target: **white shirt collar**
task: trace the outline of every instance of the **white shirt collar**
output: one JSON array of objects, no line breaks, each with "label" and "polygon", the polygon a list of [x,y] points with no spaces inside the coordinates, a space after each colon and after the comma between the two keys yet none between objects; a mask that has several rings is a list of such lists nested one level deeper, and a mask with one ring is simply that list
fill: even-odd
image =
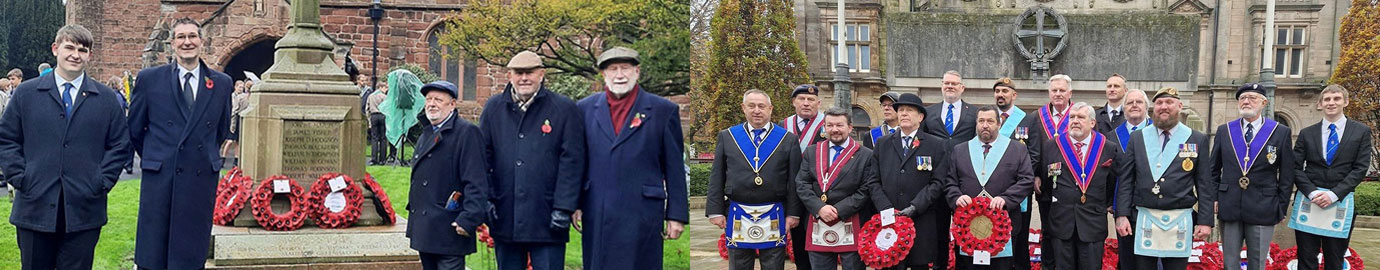
[{"label": "white shirt collar", "polygon": [[1126,123],[1128,131],[1131,127],[1141,127],[1141,126],[1146,124],[1149,120],[1149,118],[1144,118],[1138,123],[1131,123],[1128,119]]},{"label": "white shirt collar", "polygon": [[[918,127],[917,129],[913,131],[908,134],[901,134],[902,137],[910,137],[913,139],[915,138],[919,130]],[[898,127],[897,132],[899,133],[904,131],[902,130]]]},{"label": "white shirt collar", "polygon": [[[745,123],[745,124],[748,128],[750,133],[753,130],[759,129],[759,127],[755,127],[749,122]],[[771,126],[769,122],[768,124],[763,127],[760,127],[760,129],[767,129],[769,130],[772,125]]]},{"label": "white shirt collar", "polygon": [[86,77],[84,72],[76,78],[70,81],[66,80],[59,75],[54,71],[53,76],[55,79],[59,90],[66,90],[63,85],[70,82],[73,86],[72,91],[79,91],[81,88],[85,77]]},{"label": "white shirt collar", "polygon": [[1332,124],[1336,124],[1337,128],[1339,132],[1343,129],[1347,121],[1347,119],[1345,115],[1341,116],[1338,120],[1334,122],[1330,122],[1324,117],[1322,120],[1322,125],[1321,125],[1324,131],[1328,130],[1328,125]]},{"label": "white shirt collar", "polygon": [[961,109],[962,107],[963,102],[961,99],[957,101],[952,103],[946,102],[944,102],[944,107],[940,109],[948,110],[947,109],[948,105],[952,105],[956,108],[954,109]]},{"label": "white shirt collar", "polygon": [[201,77],[200,72],[200,67],[195,68],[191,70],[188,70],[180,65],[173,64],[178,67],[178,80],[183,81],[188,73],[192,74],[195,80],[196,79]]},{"label": "white shirt collar", "polygon": [[1113,111],[1120,113],[1122,110],[1123,105],[1119,105],[1115,107],[1112,107],[1111,103],[1106,103],[1104,106],[1104,111],[1109,112],[1109,113]]},{"label": "white shirt collar", "polygon": [[[1245,122],[1247,121],[1245,118],[1241,118],[1242,122],[1242,128],[1245,128],[1247,124],[1250,124],[1252,133],[1258,132],[1263,124],[1264,117],[1258,117],[1255,121]],[[1258,135],[1260,134],[1256,134],[1254,135]]]}]

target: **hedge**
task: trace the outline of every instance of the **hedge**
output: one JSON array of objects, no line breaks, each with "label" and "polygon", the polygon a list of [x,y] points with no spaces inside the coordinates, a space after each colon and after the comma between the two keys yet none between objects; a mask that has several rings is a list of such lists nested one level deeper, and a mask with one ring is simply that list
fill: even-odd
[{"label": "hedge", "polygon": [[711,167],[711,163],[700,163],[698,164],[690,164],[689,181],[690,186],[689,191],[690,196],[706,196],[707,194],[709,178]]},{"label": "hedge", "polygon": [[1363,182],[1354,191],[1355,195],[1357,214],[1359,215],[1374,216],[1380,216],[1380,182]]}]

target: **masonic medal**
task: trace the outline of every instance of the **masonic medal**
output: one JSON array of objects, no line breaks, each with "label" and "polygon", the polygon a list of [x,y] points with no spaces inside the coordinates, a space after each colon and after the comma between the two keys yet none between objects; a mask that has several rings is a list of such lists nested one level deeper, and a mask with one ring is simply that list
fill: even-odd
[{"label": "masonic medal", "polygon": [[828,200],[826,199],[828,198],[826,194],[822,194],[820,197],[821,201],[826,202],[826,204]]},{"label": "masonic medal", "polygon": [[1267,158],[1268,163],[1273,164],[1274,164],[1276,160],[1277,155],[1276,157],[1277,148],[1273,146],[1267,146],[1268,151],[1266,156]]},{"label": "masonic medal", "polygon": [[1080,198],[1080,203],[1084,203],[1085,205],[1086,201],[1086,194],[1083,194]]},{"label": "masonic medal", "polygon": [[1184,171],[1192,171],[1194,167],[1194,164],[1191,158],[1185,158],[1182,164],[1182,167]]},{"label": "masonic medal", "polygon": [[1239,186],[1243,189],[1247,189],[1250,183],[1250,179],[1248,177],[1244,176],[1242,176],[1238,181]]},{"label": "masonic medal", "polygon": [[754,183],[759,186],[763,185],[763,179],[759,176],[754,177]]}]

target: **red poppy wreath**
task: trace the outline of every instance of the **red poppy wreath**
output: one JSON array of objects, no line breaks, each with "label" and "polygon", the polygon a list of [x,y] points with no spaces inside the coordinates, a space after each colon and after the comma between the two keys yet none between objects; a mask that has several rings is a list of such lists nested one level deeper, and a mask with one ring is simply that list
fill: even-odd
[{"label": "red poppy wreath", "polygon": [[954,242],[960,250],[967,254],[972,254],[976,251],[986,251],[993,255],[1000,253],[1011,238],[1012,225],[1006,212],[1002,210],[994,210],[989,207],[991,199],[987,197],[976,197],[968,204],[955,210],[951,232]]},{"label": "red poppy wreath", "polygon": [[365,188],[374,194],[374,199],[375,205],[380,214],[384,216],[384,220],[389,224],[396,224],[397,220],[397,216],[386,193],[379,183],[374,180],[367,172],[363,180]]},{"label": "red poppy wreath", "polygon": [[221,225],[225,226],[230,225],[233,220],[239,213],[245,204],[251,197],[252,179],[243,175],[243,173],[237,166],[228,171],[226,175],[219,181],[217,189],[216,203],[213,213],[213,223],[217,225]]},{"label": "red poppy wreath", "polygon": [[867,266],[874,268],[884,268],[894,266],[903,261],[908,254],[914,244],[915,232],[914,222],[908,216],[896,216],[893,223],[885,226],[881,225],[881,218],[879,214],[873,216],[861,229],[858,236],[860,240],[859,253],[862,260]]},{"label": "red poppy wreath", "polygon": [[[256,221],[267,230],[278,231],[290,231],[301,227],[308,217],[310,211],[307,200],[307,195],[302,188],[291,179],[282,175],[276,175],[263,180],[253,194],[251,201],[252,213]],[[290,210],[280,215],[273,212],[271,202],[274,196],[273,187],[276,180],[285,180],[291,191],[285,194],[290,201]]]},{"label": "red poppy wreath", "polygon": [[[307,204],[311,206],[312,216],[320,228],[345,228],[351,226],[360,217],[363,200],[362,191],[359,186],[355,185],[350,177],[339,173],[325,173],[312,185]],[[337,191],[343,196],[343,202],[333,202],[327,198]],[[338,188],[331,185],[331,181],[337,181]],[[336,207],[327,206],[329,202]],[[343,205],[336,205],[336,203],[343,203]]]}]

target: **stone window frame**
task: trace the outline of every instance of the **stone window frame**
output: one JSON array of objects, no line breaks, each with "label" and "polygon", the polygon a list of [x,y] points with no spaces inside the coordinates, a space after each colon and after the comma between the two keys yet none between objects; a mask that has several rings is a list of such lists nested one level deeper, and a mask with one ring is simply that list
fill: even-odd
[{"label": "stone window frame", "polygon": [[[1303,78],[1304,72],[1307,68],[1307,50],[1310,45],[1308,41],[1309,36],[1308,34],[1310,26],[1307,24],[1284,23],[1282,24],[1277,24],[1275,28],[1276,34],[1274,42],[1274,48],[1275,62],[1276,78]],[[1280,53],[1283,53],[1285,57],[1280,57]]]},{"label": "stone window frame", "polygon": [[[443,45],[439,44],[439,36],[443,34],[446,27],[444,23],[440,23],[431,28],[427,33],[425,40],[427,44],[428,57],[425,68],[434,74],[439,78],[453,83],[459,87],[460,94],[459,101],[477,101],[478,99],[475,84],[475,71],[476,61],[469,59],[462,59],[449,57],[443,50],[454,50]],[[439,68],[435,66],[439,64]]]},{"label": "stone window frame", "polygon": [[[848,51],[854,55],[849,63],[849,72],[872,72],[877,68],[872,60],[873,54],[877,49],[875,44],[879,44],[876,33],[877,28],[874,22],[870,20],[844,20],[844,27],[852,27],[855,33],[853,37],[845,41],[845,45],[851,48],[866,49],[868,53],[864,54],[851,49]],[[837,37],[838,23],[836,19],[828,22],[829,31],[828,40],[830,71],[834,63],[838,63],[837,56]],[[860,69],[859,63],[867,63],[867,68]],[[857,36],[866,34],[864,39]],[[867,31],[860,31],[865,28]]]}]

